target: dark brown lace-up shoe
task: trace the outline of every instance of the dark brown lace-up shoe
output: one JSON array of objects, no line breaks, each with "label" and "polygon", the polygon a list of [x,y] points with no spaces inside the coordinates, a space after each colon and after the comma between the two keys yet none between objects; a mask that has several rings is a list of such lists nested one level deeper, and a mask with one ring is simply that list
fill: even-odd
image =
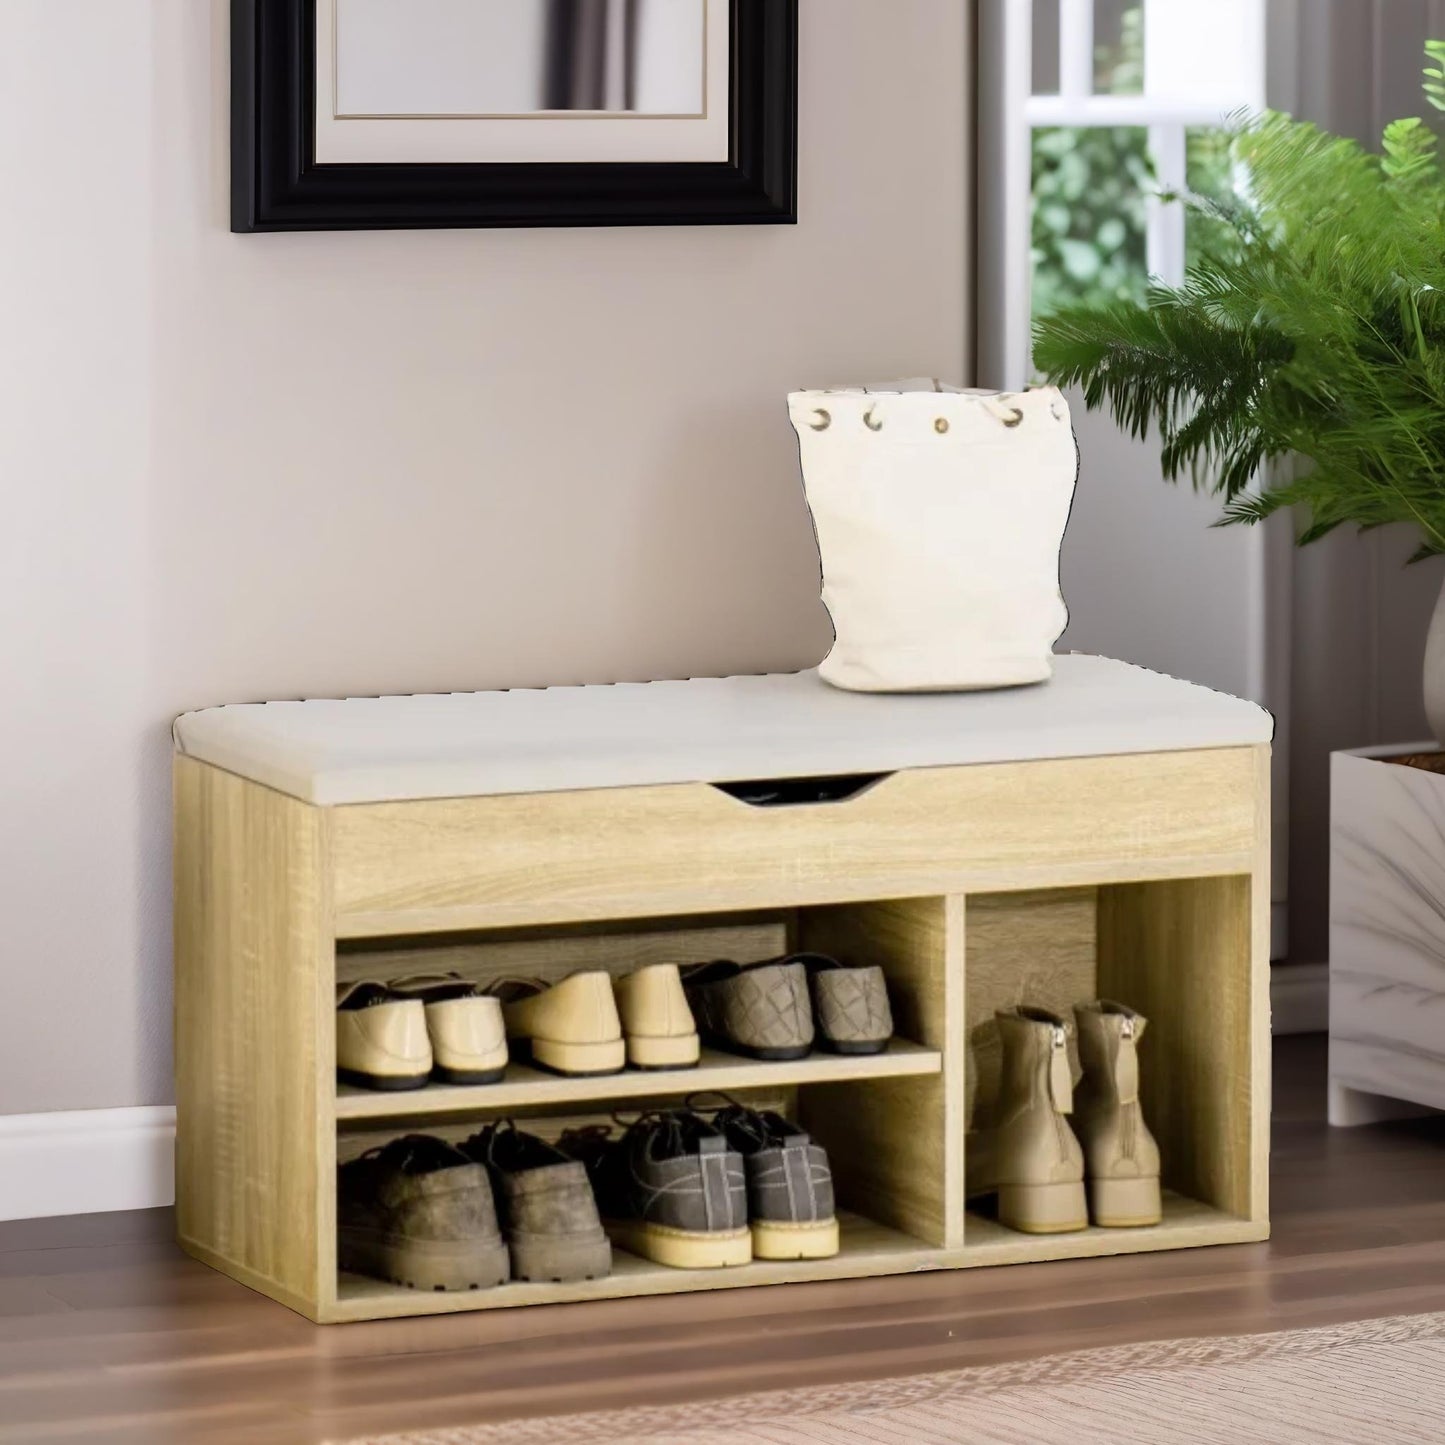
[{"label": "dark brown lace-up shoe", "polygon": [[487,1167],[499,1204],[510,1253],[513,1279],[562,1282],[604,1277],[611,1272],[611,1246],[602,1228],[585,1166],[536,1136],[519,1131],[509,1120],[486,1128],[461,1146],[466,1155]]},{"label": "dark brown lace-up shoe", "polygon": [[442,1140],[421,1134],[402,1137],[337,1168],[338,1256],[339,1268],[419,1289],[441,1291],[489,1288],[508,1280],[508,1252],[499,1230],[487,1170]]},{"label": "dark brown lace-up shoe", "polygon": [[800,1126],[771,1111],[757,1111],[732,1102],[713,1116],[712,1123],[743,1158],[746,1174],[753,1253],[757,1259],[781,1260],[826,1258],[837,1254],[840,1240],[828,1154]]},{"label": "dark brown lace-up shoe", "polygon": [[719,1131],[697,1116],[680,1110],[642,1116],[617,1139],[610,1129],[594,1127],[564,1134],[557,1147],[587,1166],[605,1228],[619,1246],[642,1257],[677,1268],[711,1268],[746,1264],[752,1257],[743,1161]]}]

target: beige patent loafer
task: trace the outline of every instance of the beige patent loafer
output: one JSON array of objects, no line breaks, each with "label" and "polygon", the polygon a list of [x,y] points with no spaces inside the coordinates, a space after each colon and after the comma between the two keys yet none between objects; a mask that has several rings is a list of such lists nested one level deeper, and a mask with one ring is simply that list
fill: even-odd
[{"label": "beige patent loafer", "polygon": [[430,1081],[433,1059],[424,1008],[420,1000],[400,998],[379,981],[362,981],[337,985],[336,1011],[336,1062],[340,1081],[368,1089],[396,1091],[422,1088]]},{"label": "beige patent loafer", "polygon": [[661,1070],[694,1067],[700,1059],[699,1037],[680,977],[679,967],[673,963],[646,966],[614,981],[615,997],[625,1038],[628,1065],[640,1070]]},{"label": "beige patent loafer", "polygon": [[503,1080],[508,1054],[502,1004],[473,982],[453,973],[414,976],[391,981],[389,988],[397,996],[422,1002],[433,1056],[432,1078],[438,1082],[455,1085],[483,1085]]},{"label": "beige patent loafer", "polygon": [[502,1001],[507,1036],[527,1045],[533,1062],[550,1071],[573,1076],[595,1076],[620,1072],[626,1064],[626,1047],[610,974],[601,970],[578,972],[552,985],[540,980],[500,980],[487,990]]}]

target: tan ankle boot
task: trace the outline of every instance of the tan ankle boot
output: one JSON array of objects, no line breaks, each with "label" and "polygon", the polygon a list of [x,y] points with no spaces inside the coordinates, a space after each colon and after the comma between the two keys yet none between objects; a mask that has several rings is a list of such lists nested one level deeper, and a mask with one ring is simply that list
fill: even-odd
[{"label": "tan ankle boot", "polygon": [[996,1016],[1002,1047],[1002,1075],[993,1117],[969,1137],[966,1167],[969,1197],[997,1193],[999,1221],[1011,1229],[1036,1234],[1077,1231],[1087,1227],[1088,1219],[1084,1187],[1084,1155],[1066,1117],[1073,1106],[1065,1020],[1042,1009],[1023,1007],[999,1011]]},{"label": "tan ankle boot", "polygon": [[1107,1227],[1139,1227],[1159,1224],[1161,1217],[1159,1149],[1144,1120],[1139,1099],[1139,1071],[1137,1046],[1148,1021],[1122,1004],[1102,1000],[1075,1007],[1083,1077],[1078,1090],[1075,1126],[1084,1148],[1091,1218],[1096,1225]]}]

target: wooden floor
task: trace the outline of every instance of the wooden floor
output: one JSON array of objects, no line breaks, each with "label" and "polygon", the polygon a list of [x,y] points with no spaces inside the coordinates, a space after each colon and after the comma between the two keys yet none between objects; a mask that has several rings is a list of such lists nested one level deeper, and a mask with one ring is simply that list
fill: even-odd
[{"label": "wooden floor", "polygon": [[1122,1342],[1267,1330],[1445,1309],[1445,1119],[1333,1133],[1323,1124],[1323,1040],[1303,1038],[1277,1046],[1273,1243],[1133,1257],[651,1299],[320,1329],[185,1257],[169,1242],[169,1211],[0,1224],[0,1440],[286,1445],[511,1417],[939,1370]]}]

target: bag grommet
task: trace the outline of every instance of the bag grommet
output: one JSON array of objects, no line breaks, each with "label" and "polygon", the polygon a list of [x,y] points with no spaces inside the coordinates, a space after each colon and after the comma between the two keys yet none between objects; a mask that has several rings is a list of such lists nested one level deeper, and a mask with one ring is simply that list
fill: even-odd
[{"label": "bag grommet", "polygon": [[1020,425],[1024,419],[1024,412],[1019,408],[1016,407],[1012,409],[1011,414],[1001,419],[1004,426],[1011,429]]},{"label": "bag grommet", "polygon": [[944,417],[939,417],[935,419],[934,426],[935,431],[940,435],[947,434],[950,429],[949,421]]},{"label": "bag grommet", "polygon": [[882,430],[884,424],[882,420],[875,420],[874,417],[876,410],[876,406],[872,406],[864,414],[862,419],[864,424],[870,431],[877,432]]},{"label": "bag grommet", "polygon": [[826,430],[831,424],[831,414],[827,409],[819,408],[814,411],[814,417],[809,424],[812,430],[819,431]]}]

